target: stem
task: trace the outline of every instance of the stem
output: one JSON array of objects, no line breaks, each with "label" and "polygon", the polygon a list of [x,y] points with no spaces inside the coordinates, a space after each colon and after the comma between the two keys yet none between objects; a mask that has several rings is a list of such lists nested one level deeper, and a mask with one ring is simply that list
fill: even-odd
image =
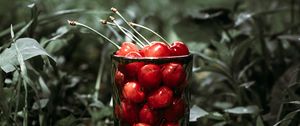
[{"label": "stem", "polygon": [[165,43],[169,46],[170,46],[167,40],[165,39],[157,33],[151,29],[145,26],[131,22],[128,23],[133,26],[142,28],[149,31],[157,36],[162,40],[165,42],[163,43]]},{"label": "stem", "polygon": [[23,109],[24,113],[24,118],[23,125],[26,126],[28,125],[28,105],[27,101],[28,97],[28,93],[27,84],[24,78],[23,79],[23,83],[25,91],[25,105]]},{"label": "stem", "polygon": [[150,44],[150,42],[143,36],[135,29],[131,26],[127,20],[120,14],[116,8],[111,8],[111,11],[117,14],[130,28],[135,32],[143,39],[148,43],[146,44]]},{"label": "stem", "polygon": [[119,29],[122,31],[120,32],[122,32],[128,37],[132,40],[135,41],[136,40],[138,45],[142,48],[146,45],[136,36],[131,32],[125,28],[117,24],[117,22],[113,19],[115,18],[111,17],[110,18],[113,22],[113,23],[106,21],[102,23],[107,24],[115,26]]},{"label": "stem", "polygon": [[98,71],[98,74],[95,86],[95,91],[94,96],[95,94],[95,100],[99,100],[98,99],[101,83],[102,77],[104,65],[104,59],[105,55],[104,57],[105,52],[103,50],[102,53],[100,64]]},{"label": "stem", "polygon": [[17,94],[16,99],[16,103],[15,114],[14,119],[16,122],[17,116],[17,114],[19,106],[20,90],[21,86],[21,79],[22,79],[20,75],[18,76],[20,76],[17,82],[17,90],[16,88],[17,93],[16,96]]},{"label": "stem", "polygon": [[72,21],[68,20],[68,23],[72,26],[77,26],[75,25],[81,26],[88,29],[92,31],[100,36],[105,39],[116,47],[116,48],[120,49],[121,47],[111,40],[105,36],[94,29],[84,24],[80,23],[76,21]]}]

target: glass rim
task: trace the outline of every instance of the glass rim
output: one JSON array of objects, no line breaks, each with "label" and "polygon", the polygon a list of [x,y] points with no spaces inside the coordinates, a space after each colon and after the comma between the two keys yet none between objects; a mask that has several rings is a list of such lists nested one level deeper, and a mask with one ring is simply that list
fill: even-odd
[{"label": "glass rim", "polygon": [[189,55],[175,56],[158,57],[145,57],[131,58],[122,56],[118,56],[113,53],[112,55],[111,53],[111,58],[114,62],[115,61],[123,63],[140,62],[156,63],[160,63],[175,62],[190,62],[193,58],[193,54],[190,53]]}]

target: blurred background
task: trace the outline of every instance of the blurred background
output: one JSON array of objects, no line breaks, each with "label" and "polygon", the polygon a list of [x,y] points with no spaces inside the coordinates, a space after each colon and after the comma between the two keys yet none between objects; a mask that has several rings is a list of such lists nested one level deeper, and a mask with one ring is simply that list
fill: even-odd
[{"label": "blurred background", "polygon": [[[111,65],[110,56],[116,49],[106,41],[85,29],[68,26],[67,19],[76,20],[92,27],[118,43],[129,39],[117,29],[101,24],[99,20],[114,16],[120,25],[127,26],[109,10],[114,7],[130,21],[144,25],[156,31],[170,42],[180,40],[187,44],[194,55],[193,75],[190,82],[191,96],[192,100],[190,104],[191,109],[190,120],[190,126],[296,126],[300,124],[300,87],[299,83],[300,31],[300,1],[294,0],[173,0],[75,0],[0,0],[0,64],[1,68],[0,75],[0,125],[24,125],[41,126],[54,125],[58,126],[85,125],[112,126],[113,114],[111,103]],[[19,54],[25,55],[26,51],[13,50],[14,42],[25,37],[35,39],[41,49],[31,53],[21,60]],[[142,29],[137,29],[151,41],[160,40],[155,35]],[[11,69],[6,68],[7,64],[12,64]],[[34,47],[23,45],[24,49]],[[47,57],[43,55],[52,55]]]}]

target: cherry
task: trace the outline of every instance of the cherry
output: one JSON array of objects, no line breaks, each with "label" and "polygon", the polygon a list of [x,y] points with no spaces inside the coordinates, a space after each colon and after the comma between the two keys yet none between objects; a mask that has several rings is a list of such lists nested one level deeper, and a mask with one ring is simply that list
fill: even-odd
[{"label": "cherry", "polygon": [[170,49],[173,56],[175,56],[188,55],[189,54],[189,50],[187,46],[182,42],[178,41],[176,41],[172,43]]},{"label": "cherry", "polygon": [[167,106],[171,104],[172,103],[173,95],[173,91],[169,88],[165,86],[163,86],[153,92],[149,94],[148,99],[147,97],[148,104],[150,107],[155,108],[162,108]]},{"label": "cherry", "polygon": [[156,123],[158,120],[158,115],[157,115],[158,113],[154,110],[150,108],[146,103],[142,108],[139,113],[139,118],[140,122],[147,123],[152,125]]},{"label": "cherry", "polygon": [[173,87],[177,87],[182,83],[183,83],[186,77],[186,74],[184,69],[182,65],[178,63],[167,63],[169,64],[165,64],[162,69],[162,78],[164,85],[172,88]]},{"label": "cherry", "polygon": [[[140,68],[144,66],[144,63],[142,62],[135,62],[127,64],[124,67],[124,72],[125,70],[126,74],[129,78],[130,79],[135,79],[137,76],[137,74],[140,69]],[[135,58],[142,57],[139,52],[135,51],[133,52],[129,52],[125,57],[131,58]]]},{"label": "cherry", "polygon": [[151,46],[147,45],[145,46],[139,51],[142,56],[145,57],[145,54],[146,50]]},{"label": "cherry", "polygon": [[144,123],[138,123],[136,124],[132,125],[134,126],[151,126],[151,125]]},{"label": "cherry", "polygon": [[124,81],[125,83],[125,78],[124,74],[120,71],[116,71],[115,75],[115,79],[114,77],[116,85],[119,87],[123,87]]},{"label": "cherry", "polygon": [[122,100],[118,106],[118,103],[115,107],[115,113],[116,117],[120,119],[122,121],[126,122],[130,124],[132,124],[138,121],[138,110],[139,112],[137,105],[135,105],[135,104],[125,100]]},{"label": "cherry", "polygon": [[120,49],[116,52],[116,55],[121,56],[125,56],[126,55],[130,52],[138,52],[138,48],[134,43],[130,42],[123,42]]},{"label": "cherry", "polygon": [[176,99],[172,102],[171,106],[170,106],[167,108],[166,109],[163,116],[167,121],[177,121],[184,116],[185,110],[185,106],[186,106],[185,102],[181,99]]},{"label": "cherry", "polygon": [[154,88],[159,86],[161,81],[161,74],[160,67],[158,65],[152,64],[149,64],[145,65],[139,70],[138,75],[138,80],[141,85],[146,88]]},{"label": "cherry", "polygon": [[140,84],[139,84],[136,82],[127,82],[124,86],[122,91],[124,98],[128,100],[136,103],[140,103],[140,102],[144,101],[145,97],[145,93],[142,90]]},{"label": "cherry", "polygon": [[143,52],[145,57],[162,57],[171,56],[171,51],[167,44],[160,42],[155,42],[157,41],[153,42],[152,42],[149,47],[146,47],[148,48],[143,51],[145,52]]},{"label": "cherry", "polygon": [[179,124],[174,122],[168,122],[163,125],[164,126],[179,126]]}]

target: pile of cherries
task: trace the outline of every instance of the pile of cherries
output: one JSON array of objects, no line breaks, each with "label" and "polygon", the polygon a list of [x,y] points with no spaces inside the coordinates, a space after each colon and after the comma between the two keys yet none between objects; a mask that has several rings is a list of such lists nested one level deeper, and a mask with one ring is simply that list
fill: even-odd
[{"label": "pile of cherries", "polygon": [[[181,62],[172,62],[161,63],[149,62],[132,62],[125,64],[119,63],[114,74],[114,83],[117,91],[114,95],[114,100],[116,100],[114,108],[115,115],[119,122],[123,126],[179,126],[180,121],[186,112],[188,107],[183,95],[184,90],[187,85],[187,75],[185,69],[185,64]],[[115,26],[126,35],[134,41],[137,42],[137,45],[131,42],[123,42],[120,46],[96,30],[84,24],[74,21],[67,20],[71,26],[80,26],[90,30],[114,45],[118,49],[115,54],[116,57],[120,57],[128,59],[153,59],[170,58],[189,55],[189,51],[186,45],[182,42],[176,41],[169,45],[166,40],[152,30],[144,26],[137,24],[128,22],[115,8],[111,8],[111,11],[119,16],[125,23],[129,25],[131,29],[147,42],[147,46],[128,30],[121,26],[116,22],[114,17],[110,16],[110,20],[102,20],[100,23]],[[165,41],[163,42],[154,41],[150,43],[147,39],[134,29],[132,26],[136,26],[147,30],[153,33]]]},{"label": "pile of cherries", "polygon": [[[118,89],[120,102],[115,105],[115,115],[120,121],[122,125],[127,126],[179,126],[179,120],[184,117],[187,105],[182,97],[182,93],[185,87],[187,86],[186,73],[183,63],[177,62],[172,62],[161,64],[138,62],[131,62],[127,64],[118,64],[114,80]],[[121,48],[114,54],[119,57],[134,58],[158,58],[156,59],[167,57],[189,55],[189,51],[186,45],[182,42],[177,41],[169,45],[162,42],[157,42],[155,41],[141,49],[140,49],[134,44],[130,42],[126,42],[122,43]]]}]

